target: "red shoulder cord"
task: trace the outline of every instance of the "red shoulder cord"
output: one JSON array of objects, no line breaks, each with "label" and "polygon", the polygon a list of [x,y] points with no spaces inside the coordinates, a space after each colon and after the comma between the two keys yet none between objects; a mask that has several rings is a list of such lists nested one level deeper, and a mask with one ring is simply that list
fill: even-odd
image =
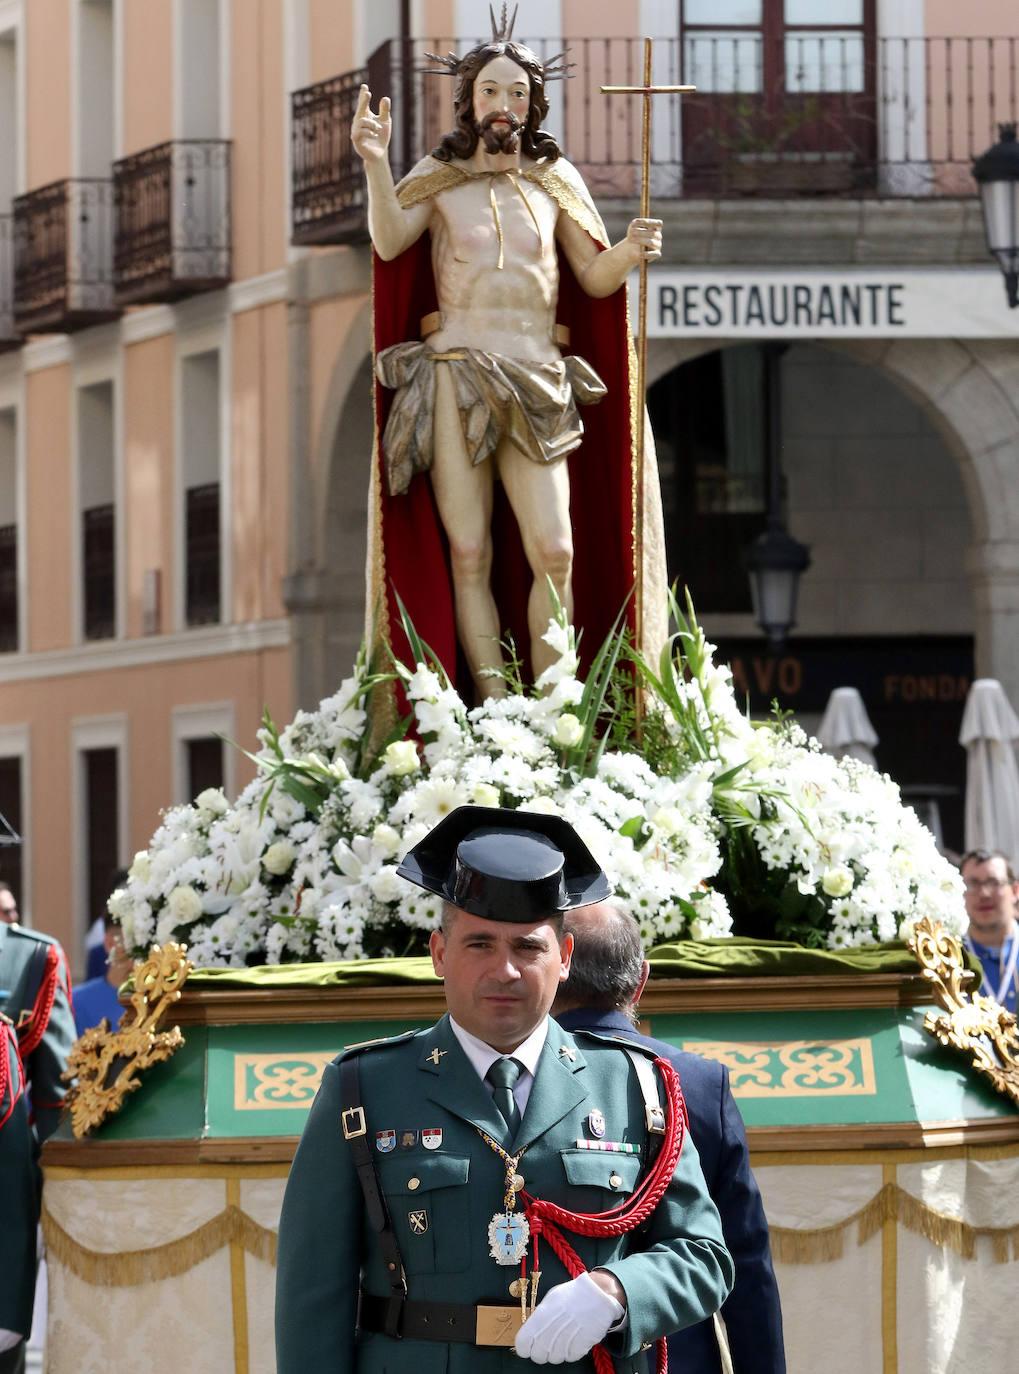
[{"label": "red shoulder cord", "polygon": [[[40,1043],[48,1025],[60,981],[61,959],[58,948],[51,944],[47,951],[45,969],[30,1015],[19,1028],[19,1045],[22,1059],[26,1061]],[[63,983],[69,999],[71,995],[69,981],[65,974]]]},{"label": "red shoulder cord", "polygon": [[[537,1238],[543,1236],[573,1279],[586,1271],[583,1262],[559,1228],[581,1235],[600,1238],[623,1235],[639,1226],[650,1217],[667,1190],[680,1155],[688,1123],[685,1103],[678,1075],[672,1063],[657,1057],[654,1062],[662,1078],[667,1100],[665,1137],[653,1166],[637,1190],[619,1206],[599,1215],[571,1212],[548,1201],[537,1199],[523,1191],[521,1196],[532,1235],[535,1239],[535,1266],[537,1270]],[[592,1351],[596,1374],[613,1374],[613,1360],[603,1345],[596,1345]],[[667,1374],[667,1346],[664,1338],[656,1342],[657,1374]]]},{"label": "red shoulder cord", "polygon": [[[24,1090],[24,1082],[16,1034],[13,1027],[8,1021],[0,1019],[0,1113],[0,1130],[6,1124]],[[18,1077],[16,1089],[10,1082],[10,1046],[13,1046],[13,1057]],[[5,1112],[4,1103],[10,1090],[10,1101]]]}]

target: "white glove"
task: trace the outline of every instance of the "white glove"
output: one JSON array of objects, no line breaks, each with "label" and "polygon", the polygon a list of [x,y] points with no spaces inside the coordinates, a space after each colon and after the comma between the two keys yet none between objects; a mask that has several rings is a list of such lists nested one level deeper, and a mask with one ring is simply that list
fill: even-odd
[{"label": "white glove", "polygon": [[516,1354],[537,1364],[560,1364],[579,1360],[590,1351],[625,1314],[623,1306],[599,1286],[588,1273],[583,1273],[577,1278],[553,1287],[538,1304],[534,1312],[521,1326],[514,1343]]},{"label": "white glove", "polygon": [[0,1327],[0,1353],[6,1352],[12,1349],[20,1343],[24,1338],[20,1333],[13,1332]]}]

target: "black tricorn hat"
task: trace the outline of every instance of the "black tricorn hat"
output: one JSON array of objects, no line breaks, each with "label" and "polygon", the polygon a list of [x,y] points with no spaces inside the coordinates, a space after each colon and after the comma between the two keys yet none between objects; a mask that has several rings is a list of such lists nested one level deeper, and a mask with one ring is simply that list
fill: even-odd
[{"label": "black tricorn hat", "polygon": [[397,871],[401,876],[471,914],[490,920],[519,923],[536,922],[610,897],[609,881],[571,825],[561,817],[526,811],[468,805],[453,811],[407,854]]}]

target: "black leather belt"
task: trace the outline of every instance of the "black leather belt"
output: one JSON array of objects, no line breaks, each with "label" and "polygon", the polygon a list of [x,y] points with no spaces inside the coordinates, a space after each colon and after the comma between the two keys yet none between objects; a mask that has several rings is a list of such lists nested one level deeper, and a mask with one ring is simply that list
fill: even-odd
[{"label": "black leather belt", "polygon": [[[511,1347],[522,1323],[520,1305],[493,1304],[476,1306],[450,1303],[404,1300],[398,1303],[397,1337],[446,1343],[453,1342],[481,1346]],[[391,1334],[394,1300],[361,1292],[359,1327],[366,1332]]]}]

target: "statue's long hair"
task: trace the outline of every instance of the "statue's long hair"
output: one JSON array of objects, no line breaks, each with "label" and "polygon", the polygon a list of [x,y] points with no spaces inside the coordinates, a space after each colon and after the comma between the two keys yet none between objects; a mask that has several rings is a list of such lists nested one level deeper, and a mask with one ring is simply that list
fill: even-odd
[{"label": "statue's long hair", "polygon": [[474,48],[461,59],[456,70],[457,80],[454,109],[456,120],[456,128],[444,136],[431,155],[437,159],[448,163],[454,158],[467,160],[475,153],[480,137],[476,125],[473,106],[474,85],[479,74],[493,59],[505,55],[523,69],[529,78],[530,98],[527,118],[520,132],[520,146],[523,153],[536,160],[545,158],[552,162],[562,154],[554,137],[540,126],[548,111],[543,63],[533,51],[515,41],[493,41]]}]

